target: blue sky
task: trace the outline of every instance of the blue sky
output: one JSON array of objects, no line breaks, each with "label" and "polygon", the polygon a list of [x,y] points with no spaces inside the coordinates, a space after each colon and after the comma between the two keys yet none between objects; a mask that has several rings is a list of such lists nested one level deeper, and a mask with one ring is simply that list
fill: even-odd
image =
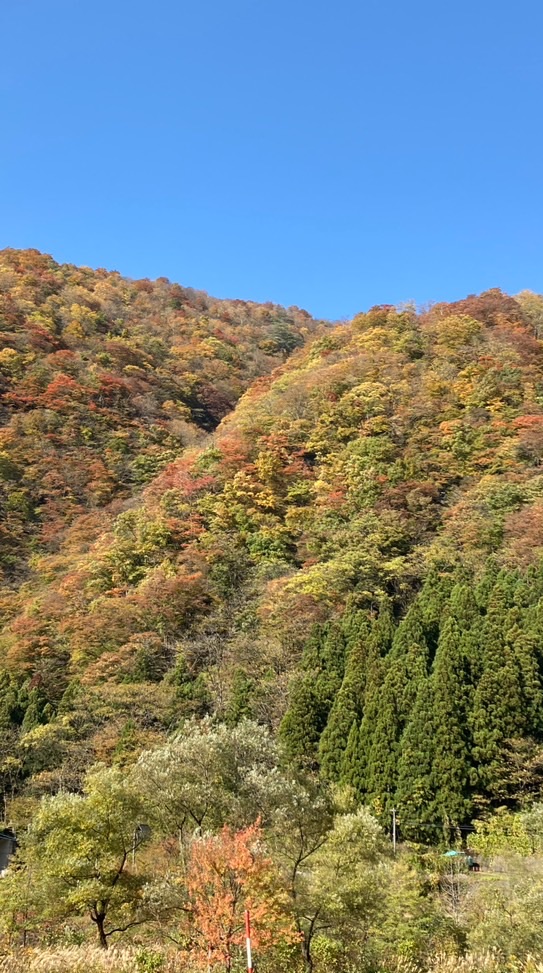
[{"label": "blue sky", "polygon": [[206,0],[19,0],[1,5],[0,114],[0,246],[37,247],[64,261],[114,269],[133,277],[165,276],[219,296],[298,304],[320,317],[343,318],[374,304],[453,299],[497,285],[512,293],[526,287],[543,292],[543,57],[543,4],[538,0],[454,0]]}]

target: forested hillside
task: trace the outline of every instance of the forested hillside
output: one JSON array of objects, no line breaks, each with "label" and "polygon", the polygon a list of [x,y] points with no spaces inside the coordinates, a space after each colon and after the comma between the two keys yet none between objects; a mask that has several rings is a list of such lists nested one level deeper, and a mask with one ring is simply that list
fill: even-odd
[{"label": "forested hillside", "polygon": [[[317,857],[317,886],[356,833],[368,862],[387,861],[382,841],[395,807],[402,838],[425,844],[462,839],[477,820],[499,807],[522,813],[543,795],[543,297],[527,292],[511,298],[497,290],[423,310],[380,306],[335,327],[318,325],[300,309],[215,300],[166,281],[127,281],[117,274],[59,265],[36,252],[4,251],[1,261],[2,336],[1,523],[0,766],[6,821],[25,822],[37,814],[44,835],[55,830],[46,808],[68,815],[66,790],[99,808],[105,792],[132,774],[131,825],[150,814],[168,857],[168,839],[187,828],[267,828],[272,850],[295,806],[319,808],[313,837],[331,842],[330,859]],[[273,914],[284,944],[303,936],[306,966],[312,969],[306,920],[282,900]],[[201,758],[207,792],[176,793],[174,778],[188,774],[190,749],[218,747]],[[239,761],[258,788],[241,811],[234,795],[245,779]],[[432,913],[436,936],[459,943],[463,934]],[[168,807],[149,809],[157,793],[168,795]]]},{"label": "forested hillside", "polygon": [[0,542],[0,568],[7,583],[21,583],[29,556],[59,547],[65,531],[82,513],[93,514],[83,528],[87,537],[101,522],[98,512],[114,501],[135,495],[156,473],[207,432],[213,430],[255,378],[272,370],[316,328],[307,312],[239,301],[219,301],[166,280],[126,280],[117,273],[62,265],[36,251],[3,250],[0,254],[0,351],[2,519]]},{"label": "forested hillside", "polygon": [[[182,546],[186,525],[171,519],[146,527],[138,510],[142,489],[160,470],[206,439],[256,377],[269,373],[318,328],[307,312],[241,301],[221,301],[164,279],[130,281],[117,273],[59,264],[37,251],[4,250],[0,255],[0,614],[3,633],[0,652],[3,741],[0,768],[9,790],[15,777],[32,775],[38,766],[18,742],[30,727],[47,723],[55,736],[64,691],[83,667],[72,670],[69,660],[77,655],[76,643],[63,630],[73,611],[61,592],[72,588],[87,552],[103,544],[102,535],[113,528],[122,547],[138,532],[140,569],[124,565],[133,582],[156,558],[155,551],[164,543]],[[128,691],[117,715],[97,696],[98,714],[92,715],[92,697],[82,701],[85,729],[68,733],[79,741],[100,726],[115,740],[135,706],[144,708],[146,725],[170,726],[170,693],[148,706],[147,693]],[[140,619],[128,647],[136,680],[161,678],[176,656],[176,647],[160,626]],[[83,653],[95,660],[119,639],[112,628],[104,641],[98,632],[95,652],[82,631]],[[109,603],[96,610],[89,632],[100,615],[102,631],[109,631]],[[100,745],[86,753],[82,767],[100,753]],[[53,767],[65,758],[54,749]],[[126,674],[119,669],[115,681],[125,682]],[[172,600],[163,589],[163,604]]]},{"label": "forested hillside", "polygon": [[[3,453],[3,713],[23,776],[32,773],[54,790],[73,762],[78,769],[95,759],[124,759],[189,715],[211,713],[232,723],[248,715],[280,730],[290,755],[309,757],[330,778],[349,783],[379,807],[401,802],[402,789],[423,816],[461,822],[491,799],[502,801],[515,783],[504,780],[500,762],[507,747],[529,761],[543,725],[540,673],[540,557],[543,553],[543,355],[538,336],[543,300],[527,293],[516,300],[494,292],[422,313],[379,307],[317,337],[272,375],[257,379],[211,437],[200,443],[201,429],[212,430],[258,371],[267,372],[315,327],[304,312],[212,300],[163,281],[126,282],[117,275],[60,266],[33,251],[4,253]],[[443,753],[428,751],[427,721],[450,721]],[[20,756],[21,738],[36,725],[48,726]]]}]

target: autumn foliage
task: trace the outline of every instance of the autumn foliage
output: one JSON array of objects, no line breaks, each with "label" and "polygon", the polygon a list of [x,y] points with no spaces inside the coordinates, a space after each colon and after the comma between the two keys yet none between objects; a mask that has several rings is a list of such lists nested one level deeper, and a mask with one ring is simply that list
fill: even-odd
[{"label": "autumn foliage", "polygon": [[[211,714],[232,723],[247,715],[276,729],[290,707],[313,639],[356,616],[371,630],[384,605],[396,630],[434,576],[476,585],[495,571],[537,573],[543,550],[541,461],[543,457],[543,347],[540,335],[542,298],[528,292],[513,298],[497,290],[423,310],[377,306],[342,326],[318,326],[300,309],[218,300],[166,281],[129,281],[114,273],[62,265],[35,251],[4,251],[0,263],[2,306],[0,473],[0,519],[2,719],[7,729],[5,787],[16,791],[30,784],[45,794],[80,776],[98,757],[124,764],[185,719]],[[344,673],[336,663],[322,700],[309,693],[313,738],[323,733]],[[43,728],[30,749],[23,740],[31,727]],[[431,665],[438,633],[429,634]],[[396,754],[399,739],[386,743]]]},{"label": "autumn foliage", "polygon": [[255,950],[260,954],[282,942],[295,943],[298,938],[288,911],[288,897],[281,891],[279,877],[272,861],[263,850],[261,829],[258,822],[236,833],[226,824],[218,834],[195,840],[192,844],[187,874],[188,908],[192,940],[197,944],[191,951],[191,957],[204,969],[218,965],[227,970],[231,970],[233,957],[245,947],[245,910],[250,910],[252,942]]}]

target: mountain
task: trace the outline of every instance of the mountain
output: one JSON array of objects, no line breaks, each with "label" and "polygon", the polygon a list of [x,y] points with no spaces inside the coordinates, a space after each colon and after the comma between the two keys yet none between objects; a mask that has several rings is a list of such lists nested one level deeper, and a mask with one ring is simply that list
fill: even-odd
[{"label": "mountain", "polygon": [[4,251],[0,255],[0,353],[2,508],[3,529],[0,538],[0,566],[6,580],[20,582],[29,556],[58,546],[64,531],[83,514],[97,515],[108,505],[136,494],[146,482],[190,445],[215,428],[255,378],[272,370],[316,328],[306,311],[235,301],[217,301],[200,292],[170,284],[164,277],[157,281],[124,279],[118,274],[59,264],[36,251]]},{"label": "mountain", "polygon": [[4,773],[4,788],[26,785],[45,794],[78,776],[93,761],[127,762],[190,715],[213,714],[231,724],[248,715],[278,730],[292,761],[303,760],[384,812],[395,803],[403,807],[404,828],[418,834],[431,819],[460,824],[489,804],[516,802],[538,785],[537,757],[543,738],[541,623],[543,606],[543,343],[543,298],[526,291],[515,299],[496,291],[422,311],[381,306],[333,328],[318,324],[300,310],[218,301],[162,280],[132,282],[110,273],[57,265],[36,252],[6,251],[2,256],[3,338],[0,365],[3,383],[2,476],[4,585],[1,597],[2,720],[12,762]]}]

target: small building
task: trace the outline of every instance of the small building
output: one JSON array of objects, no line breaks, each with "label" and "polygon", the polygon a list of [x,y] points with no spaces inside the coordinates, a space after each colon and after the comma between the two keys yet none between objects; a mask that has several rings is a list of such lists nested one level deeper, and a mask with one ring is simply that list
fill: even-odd
[{"label": "small building", "polygon": [[469,851],[465,852],[456,850],[448,850],[443,856],[451,862],[451,869],[453,869],[453,862],[457,864],[457,869],[464,869],[467,865],[467,870],[470,872],[480,872],[480,864],[472,855]]},{"label": "small building", "polygon": [[15,852],[17,843],[14,832],[7,828],[5,828],[0,830],[0,876],[6,870],[11,857]]}]

